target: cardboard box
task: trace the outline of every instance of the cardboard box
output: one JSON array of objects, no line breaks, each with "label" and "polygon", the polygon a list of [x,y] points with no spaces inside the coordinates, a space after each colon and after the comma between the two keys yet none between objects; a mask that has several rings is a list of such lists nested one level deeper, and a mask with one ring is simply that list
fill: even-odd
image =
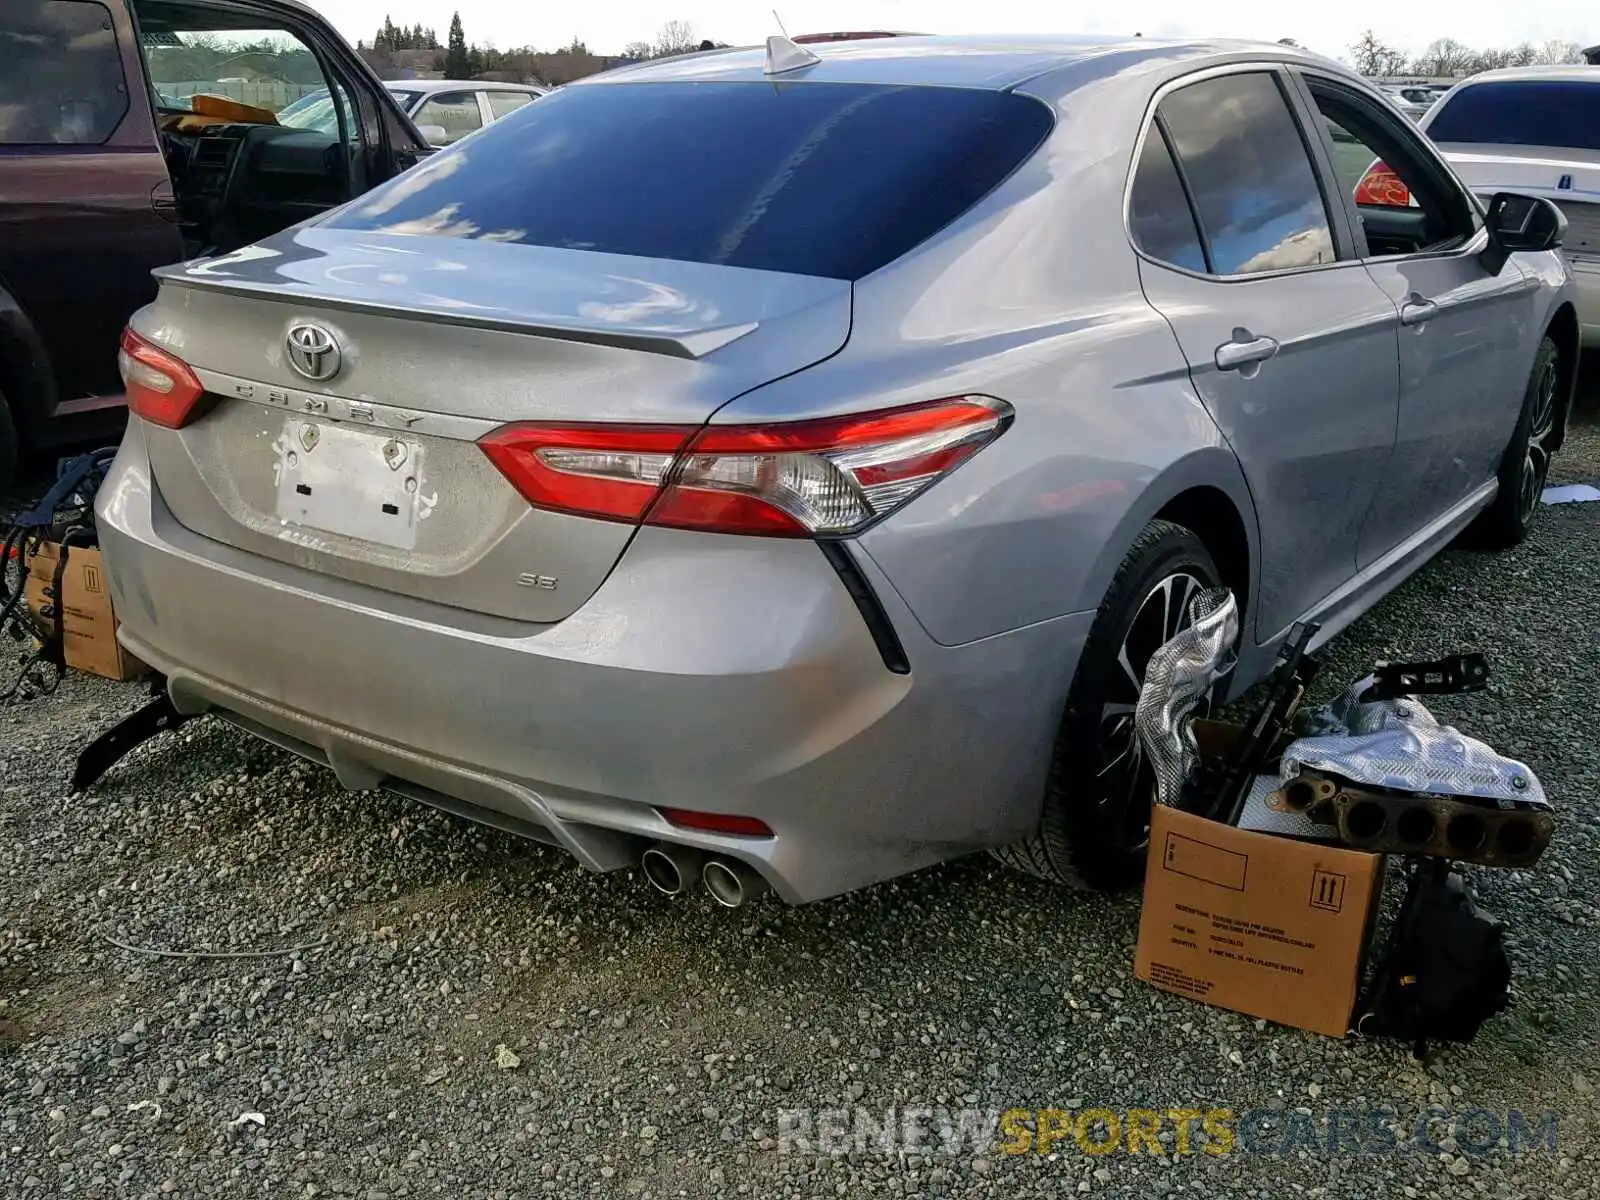
[{"label": "cardboard box", "polygon": [[[66,666],[120,681],[135,678],[149,670],[146,665],[123,649],[116,639],[117,621],[99,549],[69,546],[60,588],[64,602],[62,627]],[[54,628],[56,596],[55,580],[62,553],[60,545],[46,541],[30,558],[24,596],[36,628],[46,630]]]},{"label": "cardboard box", "polygon": [[1384,856],[1239,829],[1161,805],[1153,811],[1148,864],[1134,975],[1158,988],[1246,1014],[1336,1037],[1348,1033],[1383,871]]}]

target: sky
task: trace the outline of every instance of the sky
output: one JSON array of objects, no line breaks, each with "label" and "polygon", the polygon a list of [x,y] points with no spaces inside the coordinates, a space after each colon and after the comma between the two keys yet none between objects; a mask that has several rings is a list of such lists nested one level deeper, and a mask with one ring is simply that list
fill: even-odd
[{"label": "sky", "polygon": [[1508,4],[1463,4],[1458,0],[1416,0],[1319,5],[1269,0],[1238,0],[1207,12],[1190,0],[1118,0],[1081,16],[1037,0],[803,0],[592,0],[570,8],[527,0],[310,0],[349,40],[370,39],[387,14],[398,24],[424,23],[444,39],[452,11],[459,11],[468,40],[505,49],[521,46],[555,48],[579,38],[595,53],[616,53],[631,41],[650,41],[664,21],[687,20],[697,36],[738,45],[757,43],[779,30],[771,10],[774,3],[789,34],[837,30],[890,29],[929,33],[1104,33],[1113,35],[1246,37],[1272,40],[1287,37],[1323,54],[1348,57],[1348,48],[1368,26],[1384,41],[1414,54],[1439,37],[1451,37],[1477,49],[1560,38],[1588,45],[1600,42],[1600,15],[1591,0],[1525,0]]}]

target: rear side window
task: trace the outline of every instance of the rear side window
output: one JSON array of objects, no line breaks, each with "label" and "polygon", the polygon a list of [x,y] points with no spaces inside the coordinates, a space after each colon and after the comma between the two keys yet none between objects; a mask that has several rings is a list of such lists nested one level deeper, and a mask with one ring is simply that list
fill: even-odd
[{"label": "rear side window", "polygon": [[1130,203],[1130,220],[1133,236],[1140,249],[1156,259],[1200,273],[1208,271],[1205,254],[1192,211],[1160,126],[1152,126],[1147,135],[1131,190]]},{"label": "rear side window", "polygon": [[486,239],[857,280],[907,252],[978,202],[1036,149],[1052,126],[1049,109],[1033,99],[1010,93],[973,89],[828,83],[664,82],[573,86],[550,93],[333,215],[330,227]]},{"label": "rear side window", "polygon": [[490,91],[486,93],[492,112],[497,119],[505,116],[531,101],[535,96],[531,93],[508,91]]},{"label": "rear side window", "polygon": [[1436,142],[1506,144],[1558,147],[1600,151],[1600,76],[1595,83],[1556,80],[1482,83],[1465,87],[1444,103],[1433,116],[1425,132]]},{"label": "rear side window", "polygon": [[1246,72],[1213,78],[1175,90],[1162,101],[1158,110],[1194,197],[1198,216],[1210,246],[1214,273],[1230,275],[1306,267],[1335,260],[1327,212],[1314,170],[1297,123],[1273,75],[1263,72]]},{"label": "rear side window", "polygon": [[110,12],[104,5],[87,0],[3,0],[0,4],[0,145],[96,145],[105,142],[117,128],[128,108],[128,93]]}]

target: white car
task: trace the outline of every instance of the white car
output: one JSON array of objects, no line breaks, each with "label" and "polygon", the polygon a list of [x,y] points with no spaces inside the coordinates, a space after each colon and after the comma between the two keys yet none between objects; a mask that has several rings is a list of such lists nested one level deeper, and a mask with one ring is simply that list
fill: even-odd
[{"label": "white car", "polygon": [[[546,89],[532,85],[483,81],[431,80],[393,81],[385,85],[431,146],[444,147],[547,93]],[[293,102],[276,115],[280,124],[335,133],[338,119],[327,89],[319,89]]]},{"label": "white car", "polygon": [[448,145],[545,94],[547,89],[533,85],[481,81],[425,80],[403,80],[384,84],[430,143],[436,146]]},{"label": "white car", "polygon": [[1569,222],[1562,248],[1574,277],[1582,340],[1585,347],[1600,347],[1600,66],[1579,65],[1504,69],[1478,74],[1452,87],[1420,123],[1464,181],[1486,203],[1495,192],[1510,191],[1547,198],[1557,204]]}]

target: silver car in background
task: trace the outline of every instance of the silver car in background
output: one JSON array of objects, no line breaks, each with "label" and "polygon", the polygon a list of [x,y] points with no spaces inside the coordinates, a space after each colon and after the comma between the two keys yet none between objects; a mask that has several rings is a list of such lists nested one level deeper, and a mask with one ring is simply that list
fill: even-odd
[{"label": "silver car in background", "polygon": [[[1148,655],[1185,623],[1196,591],[1225,583],[1241,600],[1245,633],[1233,689],[1260,678],[1293,622],[1313,617],[1331,637],[1463,531],[1504,546],[1526,533],[1575,382],[1577,327],[1550,206],[1503,196],[1486,216],[1435,150],[1368,85],[1339,66],[1283,45],[964,37],[891,39],[705,54],[610,73],[560,89],[334,213],[232,255],[170,269],[123,339],[131,422],[98,508],[125,645],[164,674],[180,711],[209,711],[331,768],[350,790],[383,787],[565,848],[593,870],[633,865],[653,847],[651,878],[671,891],[697,867],[726,904],[765,882],[791,903],[815,900],[980,848],[1053,879],[1117,887],[1142,870],[1152,783],[1134,744],[1130,718]],[[1402,211],[1358,206],[1353,194],[1377,147],[1419,200]]]}]

